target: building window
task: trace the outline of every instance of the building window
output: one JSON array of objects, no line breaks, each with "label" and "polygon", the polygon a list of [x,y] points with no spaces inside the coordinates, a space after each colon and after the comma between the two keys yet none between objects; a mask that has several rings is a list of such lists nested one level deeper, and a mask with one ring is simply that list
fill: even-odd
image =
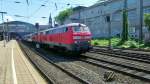
[{"label": "building window", "polygon": [[136,18],[136,11],[134,10],[135,11],[130,11],[128,12],[128,16],[129,20],[137,19]]},{"label": "building window", "polygon": [[129,27],[129,32],[132,33],[136,33],[136,28],[134,27]]},{"label": "building window", "polygon": [[130,5],[132,4],[136,4],[137,0],[127,0],[127,4]]},{"label": "building window", "polygon": [[122,17],[120,16],[122,16],[121,13],[116,13],[112,15],[112,21],[120,21]]},{"label": "building window", "polygon": [[144,13],[150,13],[150,6],[149,8],[145,8],[144,11]]},{"label": "building window", "polygon": [[101,13],[102,15],[102,11],[101,9]]}]

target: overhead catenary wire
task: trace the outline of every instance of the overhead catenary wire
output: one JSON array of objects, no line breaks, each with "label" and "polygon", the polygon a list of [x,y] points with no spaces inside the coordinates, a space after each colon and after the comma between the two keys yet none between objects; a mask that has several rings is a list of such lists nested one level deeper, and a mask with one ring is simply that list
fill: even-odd
[{"label": "overhead catenary wire", "polygon": [[29,15],[29,19],[33,17],[34,15],[35,17],[35,15],[41,8],[47,4],[49,0],[47,0],[43,3],[45,4],[40,5],[40,7],[34,11],[34,12]]},{"label": "overhead catenary wire", "polygon": [[[40,7],[31,14],[30,14],[29,18],[32,18],[39,10],[40,12],[40,9],[44,6],[45,8],[47,3],[48,5],[49,0],[47,0],[43,2],[45,3],[43,4],[41,4]],[[58,3],[50,1],[52,2],[50,3],[53,3],[57,11],[58,10],[59,10],[58,4],[73,5],[84,5],[82,4],[76,4],[66,3],[58,2]],[[60,7],[63,8],[65,7]]]},{"label": "overhead catenary wire", "polygon": [[0,7],[2,11],[3,0],[0,0],[0,2],[1,6]]},{"label": "overhead catenary wire", "polygon": [[[41,12],[43,7],[50,10],[51,12],[51,13],[55,11],[55,13],[57,8],[57,12],[62,11],[60,10],[69,7],[67,6],[80,5],[78,4],[74,4],[73,2],[73,4],[66,2],[67,3],[54,1],[48,0],[37,0],[36,2],[34,1],[33,3],[33,0],[20,0],[22,1],[18,0],[0,0],[0,7],[1,9],[0,10],[2,10],[4,5],[4,3],[9,2],[11,3],[9,3],[5,4],[9,6],[6,8],[13,8],[14,11],[15,9],[14,8],[16,7],[10,7],[12,6],[7,4],[11,4],[15,3],[17,6],[19,4],[26,5],[26,14],[24,15],[21,14],[21,15],[19,13],[15,12],[15,14],[11,13],[8,9],[4,9],[7,10],[9,12],[8,15],[8,16],[12,16],[19,15],[23,17],[18,17],[21,18],[26,18],[27,20],[28,21],[29,21],[33,18],[39,18],[40,17],[40,18],[44,16],[40,16],[39,17],[36,15],[40,10]],[[30,11],[30,8],[33,6],[36,5],[37,10],[36,8],[35,11]],[[51,8],[53,5],[53,9],[52,10],[48,9]]]},{"label": "overhead catenary wire", "polygon": [[29,0],[26,0],[27,5],[29,6]]}]

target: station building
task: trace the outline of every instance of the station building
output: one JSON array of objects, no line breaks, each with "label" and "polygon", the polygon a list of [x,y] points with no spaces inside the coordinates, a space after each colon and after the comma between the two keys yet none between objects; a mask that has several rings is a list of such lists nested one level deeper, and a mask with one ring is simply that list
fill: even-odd
[{"label": "station building", "polygon": [[[22,37],[27,34],[32,33],[37,31],[35,30],[37,30],[33,24],[28,23],[20,21],[11,21],[9,22],[0,24],[0,36],[2,39],[3,33],[2,35],[3,31],[5,30],[6,34],[5,32],[6,35],[4,36],[8,36],[8,33],[13,39],[14,36],[18,36]],[[2,29],[4,28],[4,30]]]},{"label": "station building", "polygon": [[[124,7],[124,0],[106,0],[106,1],[95,4],[89,7],[80,8],[79,10],[74,11],[74,13],[67,18],[64,22],[64,24],[72,22],[78,22],[86,24],[90,29],[94,38],[108,37],[108,23],[106,21],[106,16],[108,16],[109,15],[111,19],[111,30],[112,36],[116,36],[117,35],[121,36],[122,28],[122,23],[123,25],[122,18],[122,11]],[[130,36],[137,38],[138,38],[139,34],[140,22],[140,0],[127,0],[128,16],[129,28],[129,32]],[[143,0],[143,5],[144,13],[150,13],[150,0]],[[143,31],[144,33],[147,32],[147,28],[144,27],[144,24],[143,27]]]}]

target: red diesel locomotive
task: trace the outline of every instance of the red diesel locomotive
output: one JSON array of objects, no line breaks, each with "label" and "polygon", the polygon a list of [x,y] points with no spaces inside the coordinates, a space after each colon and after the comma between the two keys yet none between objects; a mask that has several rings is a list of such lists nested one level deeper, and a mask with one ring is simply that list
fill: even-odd
[{"label": "red diesel locomotive", "polygon": [[66,25],[65,25],[54,28],[48,29],[43,31],[39,31],[39,33],[32,34],[31,39],[32,37],[32,41],[36,43],[38,46],[42,44],[47,45],[51,48],[63,49],[64,50],[71,51],[84,52],[88,51],[91,47],[90,43],[91,39],[91,32],[90,32],[88,27],[86,25],[78,23],[71,23]]}]

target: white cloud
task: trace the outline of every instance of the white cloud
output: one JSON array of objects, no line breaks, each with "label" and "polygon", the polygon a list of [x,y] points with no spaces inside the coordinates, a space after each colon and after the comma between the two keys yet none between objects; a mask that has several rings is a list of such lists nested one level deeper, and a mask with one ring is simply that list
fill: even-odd
[{"label": "white cloud", "polygon": [[5,23],[6,22],[8,18],[8,21],[15,21],[13,17],[11,16],[5,16],[4,19]]}]

